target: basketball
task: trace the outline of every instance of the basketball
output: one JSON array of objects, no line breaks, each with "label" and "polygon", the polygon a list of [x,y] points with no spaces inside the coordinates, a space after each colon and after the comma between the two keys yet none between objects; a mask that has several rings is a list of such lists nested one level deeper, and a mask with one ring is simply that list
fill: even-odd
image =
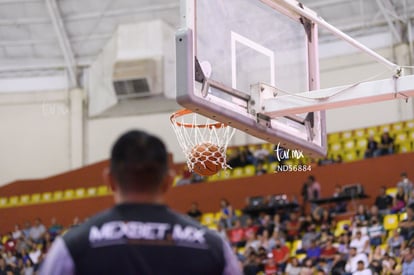
[{"label": "basketball", "polygon": [[215,174],[220,171],[223,161],[224,163],[223,155],[220,151],[218,146],[210,143],[203,143],[193,147],[191,152],[192,156],[191,161],[194,165],[193,171],[200,175],[205,176],[210,176]]}]

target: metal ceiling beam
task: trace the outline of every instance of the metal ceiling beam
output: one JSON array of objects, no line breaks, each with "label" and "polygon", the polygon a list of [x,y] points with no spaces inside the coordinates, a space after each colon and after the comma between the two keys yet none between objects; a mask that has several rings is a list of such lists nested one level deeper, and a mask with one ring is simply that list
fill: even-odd
[{"label": "metal ceiling beam", "polygon": [[[376,0],[376,2],[386,21],[388,25],[391,32],[395,38],[397,43],[400,43],[402,40],[401,33],[399,32],[394,24],[393,20],[390,17],[388,13],[388,9],[385,8],[385,5],[383,1],[381,0]],[[392,7],[394,10],[395,11],[394,7]]]},{"label": "metal ceiling beam", "polygon": [[75,87],[79,86],[77,79],[77,67],[75,57],[73,53],[69,39],[65,29],[64,25],[56,0],[46,0],[46,5],[54,27],[58,40],[61,49],[65,59],[66,67],[68,71],[69,83],[70,87]]},{"label": "metal ceiling beam", "polygon": [[42,3],[42,0],[0,0],[0,5],[7,4],[17,4],[34,3]]},{"label": "metal ceiling beam", "polygon": [[[18,40],[0,40],[0,47],[26,46],[47,45],[54,44],[57,42],[56,39],[52,39],[48,38],[50,39],[40,39]],[[74,36],[70,38],[69,39],[69,40],[72,44],[87,41],[101,40],[105,40],[109,39],[112,35],[112,33],[105,33],[101,34],[97,34],[89,36],[84,35],[80,36]]]},{"label": "metal ceiling beam", "polygon": [[[16,60],[11,60],[13,61],[8,60],[0,59],[0,72],[14,72],[25,71],[48,70],[62,70],[66,65],[65,61],[58,59],[30,59],[25,58],[25,59],[20,61]],[[77,67],[85,67],[91,65],[92,61],[96,59],[96,56],[87,56],[83,57],[77,58]]]},{"label": "metal ceiling beam", "polygon": [[65,20],[70,21],[88,20],[97,18],[102,17],[114,17],[134,14],[147,13],[162,11],[173,9],[177,9],[180,7],[179,0],[178,2],[167,4],[151,5],[151,6],[136,8],[126,9],[112,10],[108,10],[102,13],[100,12],[96,12],[80,14],[76,14],[66,17]]},{"label": "metal ceiling beam", "polygon": [[308,8],[315,9],[322,7],[325,7],[340,4],[347,4],[351,2],[355,2],[357,0],[320,0],[322,1],[317,1],[310,3],[304,5],[308,7]]},{"label": "metal ceiling beam", "polygon": [[[152,5],[152,6],[136,8],[126,9],[121,9],[109,10],[103,13],[98,12],[82,13],[71,15],[65,17],[65,22],[79,21],[92,20],[97,18],[106,17],[114,17],[125,16],[143,13],[147,13],[146,14],[159,11],[163,11],[173,9],[179,9],[179,3],[172,3],[170,4]],[[30,18],[6,19],[0,19],[0,26],[21,25],[30,24],[28,25],[37,24],[49,24],[50,20],[47,18],[43,18]]]}]

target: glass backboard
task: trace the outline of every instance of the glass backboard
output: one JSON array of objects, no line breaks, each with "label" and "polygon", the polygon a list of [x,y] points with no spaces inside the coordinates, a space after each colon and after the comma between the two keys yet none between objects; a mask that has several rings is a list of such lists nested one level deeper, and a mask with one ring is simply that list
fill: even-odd
[{"label": "glass backboard", "polygon": [[283,147],[303,150],[308,156],[319,157],[326,153],[325,111],[274,117],[261,104],[264,100],[288,93],[298,93],[319,89],[319,79],[317,49],[317,30],[315,24],[278,5],[276,0],[181,0],[181,15],[184,26],[176,33],[177,67],[177,102],[185,107],[210,118],[223,122],[252,135],[274,144],[280,143]]}]

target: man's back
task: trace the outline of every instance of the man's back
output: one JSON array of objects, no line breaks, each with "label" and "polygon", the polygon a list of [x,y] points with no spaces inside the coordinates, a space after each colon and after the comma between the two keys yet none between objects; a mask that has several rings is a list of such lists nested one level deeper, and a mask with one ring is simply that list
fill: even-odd
[{"label": "man's back", "polygon": [[101,213],[92,218],[82,225],[70,231],[63,237],[64,243],[68,251],[67,255],[50,255],[50,261],[45,263],[41,274],[73,274],[68,272],[54,272],[53,266],[59,265],[60,260],[66,261],[62,266],[68,265],[67,262],[73,261],[73,268],[77,274],[236,274],[237,263],[232,260],[231,251],[218,235],[205,229],[191,219],[169,210],[166,206],[153,204],[120,204],[109,210]]}]

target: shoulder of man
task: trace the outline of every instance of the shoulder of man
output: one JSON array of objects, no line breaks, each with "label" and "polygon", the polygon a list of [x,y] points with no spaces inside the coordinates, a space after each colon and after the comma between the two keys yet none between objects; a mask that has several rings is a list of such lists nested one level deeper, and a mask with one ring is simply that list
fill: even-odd
[{"label": "shoulder of man", "polygon": [[89,245],[89,241],[90,229],[94,226],[100,226],[108,220],[112,213],[113,209],[111,208],[98,213],[93,216],[83,223],[78,226],[70,228],[62,237],[66,246],[68,249],[72,257],[75,259],[77,255],[82,255],[82,252],[86,251],[86,249]]}]

